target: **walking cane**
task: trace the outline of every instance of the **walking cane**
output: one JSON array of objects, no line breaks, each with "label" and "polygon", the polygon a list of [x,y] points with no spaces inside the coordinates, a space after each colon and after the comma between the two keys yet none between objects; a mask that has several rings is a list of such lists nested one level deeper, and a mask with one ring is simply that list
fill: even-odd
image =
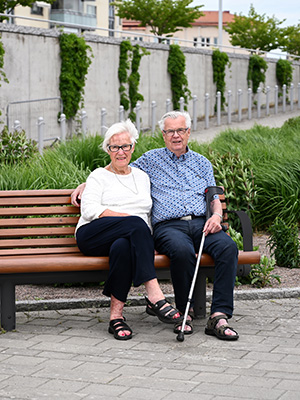
[{"label": "walking cane", "polygon": [[[192,298],[197,277],[201,259],[205,238],[205,234],[203,231],[198,254],[195,270],[190,289],[187,303],[182,324],[181,329],[177,336],[177,341],[184,342],[184,331]],[[215,195],[222,194],[224,193],[222,188],[217,186],[210,186],[205,189],[206,203],[206,220],[211,216],[210,204],[213,199]]]}]

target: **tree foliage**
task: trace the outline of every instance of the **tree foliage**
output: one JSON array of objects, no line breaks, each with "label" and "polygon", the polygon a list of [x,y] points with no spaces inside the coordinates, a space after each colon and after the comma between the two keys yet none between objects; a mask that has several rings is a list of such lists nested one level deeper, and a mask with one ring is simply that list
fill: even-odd
[{"label": "tree foliage", "polygon": [[299,24],[295,26],[290,26],[283,29],[282,50],[287,52],[290,54],[299,56],[300,54],[300,24]]},{"label": "tree foliage", "polygon": [[149,26],[152,34],[159,36],[165,35],[169,38],[172,34],[182,29],[181,28],[190,27],[192,22],[204,14],[199,9],[203,6],[188,7],[193,0],[117,0],[111,4],[117,8],[117,14],[120,18],[124,18],[139,21],[141,27]]},{"label": "tree foliage", "polygon": [[244,16],[241,14],[235,16],[233,22],[229,23],[226,29],[230,36],[230,41],[233,46],[239,46],[244,48],[264,51],[268,52],[281,46],[283,39],[283,30],[280,26],[285,20],[281,21],[274,17],[267,17],[266,14],[259,15],[251,4],[248,16]]},{"label": "tree foliage", "polygon": [[[0,3],[0,13],[7,13],[5,12],[11,13],[16,6],[19,5],[24,7],[28,6],[30,7],[37,1],[35,0],[1,0]],[[52,4],[54,0],[42,0],[47,3]],[[0,17],[0,21],[6,18],[4,18],[4,17]]]}]

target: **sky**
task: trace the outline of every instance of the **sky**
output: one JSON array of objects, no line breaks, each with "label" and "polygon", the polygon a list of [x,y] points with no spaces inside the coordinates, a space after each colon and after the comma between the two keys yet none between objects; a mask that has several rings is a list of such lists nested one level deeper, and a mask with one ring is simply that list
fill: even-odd
[{"label": "sky", "polygon": [[[300,0],[250,0],[252,1],[244,0],[222,0],[222,5],[223,11],[229,11],[233,14],[239,14],[241,13],[246,16],[248,15],[251,3],[253,5],[256,12],[260,14],[265,14],[270,17],[274,16],[281,21],[281,20],[286,19],[285,23],[280,26],[286,26],[297,25],[300,21]],[[205,5],[200,10],[215,11],[219,11],[219,0],[195,0],[191,4],[192,6],[201,5]]]}]

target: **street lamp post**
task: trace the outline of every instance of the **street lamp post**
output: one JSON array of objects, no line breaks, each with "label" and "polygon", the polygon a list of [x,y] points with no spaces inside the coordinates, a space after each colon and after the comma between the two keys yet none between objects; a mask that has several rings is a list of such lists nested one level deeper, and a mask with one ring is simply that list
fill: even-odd
[{"label": "street lamp post", "polygon": [[222,3],[222,0],[219,0],[219,11],[218,28],[218,47],[221,52],[222,50],[222,39],[223,21]]}]

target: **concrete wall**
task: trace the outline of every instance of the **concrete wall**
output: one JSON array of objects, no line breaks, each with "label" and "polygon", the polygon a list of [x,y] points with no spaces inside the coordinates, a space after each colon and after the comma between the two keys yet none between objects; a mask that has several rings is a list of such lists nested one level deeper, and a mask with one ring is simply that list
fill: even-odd
[{"label": "concrete wall", "polygon": [[[0,31],[5,50],[4,69],[10,84],[2,83],[0,101],[1,117],[4,122],[7,104],[14,101],[38,99],[60,96],[59,87],[60,62],[58,37],[60,33],[55,30],[48,30],[10,25],[0,23]],[[84,100],[84,107],[88,116],[88,129],[92,132],[100,132],[100,117],[101,109],[105,108],[107,112],[107,126],[119,120],[119,86],[118,75],[120,39],[116,39],[94,35],[86,35],[86,40],[92,48],[94,56],[87,76]],[[145,99],[142,105],[142,128],[150,127],[151,123],[151,103],[154,99],[157,103],[156,114],[158,120],[165,111],[166,107],[166,99],[172,97],[170,86],[170,78],[167,70],[168,46],[161,44],[145,44],[151,54],[143,57],[141,62],[140,71],[141,79],[139,88]],[[215,100],[215,86],[213,82],[211,51],[205,49],[183,48],[186,58],[186,72],[191,93],[198,97],[197,108],[198,118],[203,117],[204,113],[204,93],[210,93],[210,111],[213,115]],[[232,105],[233,109],[237,109],[237,89],[243,89],[243,108],[247,108],[247,86],[248,56],[244,55],[229,54],[231,65],[226,72],[226,89],[232,91],[233,95]],[[267,60],[269,65],[266,76],[266,84],[273,90],[276,83],[276,60]],[[299,63],[294,64],[294,85],[298,86],[299,76]],[[36,139],[36,128],[31,128],[30,137]],[[192,112],[192,100],[187,108]],[[47,106],[44,114],[47,120]],[[295,90],[295,99],[297,94]]]}]

